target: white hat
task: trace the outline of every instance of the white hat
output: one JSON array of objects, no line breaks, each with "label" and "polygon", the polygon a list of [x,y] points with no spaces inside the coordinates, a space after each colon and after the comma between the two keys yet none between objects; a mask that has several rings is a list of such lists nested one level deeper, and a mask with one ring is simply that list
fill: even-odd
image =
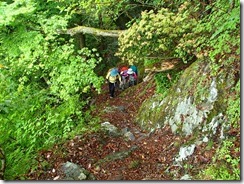
[{"label": "white hat", "polygon": [[133,74],[133,71],[130,67],[127,72],[129,74]]}]

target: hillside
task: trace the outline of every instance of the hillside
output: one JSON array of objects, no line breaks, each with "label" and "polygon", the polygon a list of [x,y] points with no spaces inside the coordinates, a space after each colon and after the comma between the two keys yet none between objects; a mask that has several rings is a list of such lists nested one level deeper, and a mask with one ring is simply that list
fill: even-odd
[{"label": "hillside", "polygon": [[[173,180],[240,180],[241,176],[240,138],[241,134],[241,79],[240,14],[241,4],[238,0],[226,1],[184,0],[174,1],[144,0],[96,1],[17,0],[0,2],[0,27],[1,31],[0,48],[1,53],[0,70],[0,179],[9,180]],[[108,85],[105,80],[106,72],[113,67],[137,66],[141,83],[122,91],[117,91],[114,99],[108,98]]]},{"label": "hillside", "polygon": [[[185,135],[184,131],[175,133],[172,130],[172,126],[166,123],[160,127],[154,127],[154,120],[158,116],[155,114],[153,119],[148,116],[148,121],[152,122],[145,126],[137,124],[139,108],[144,112],[139,113],[147,116],[152,113],[149,106],[146,111],[144,106],[148,103],[152,105],[150,101],[155,98],[155,83],[152,78],[149,82],[142,82],[135,86],[129,88],[124,91],[117,90],[115,99],[109,99],[107,85],[103,85],[103,93],[96,96],[93,101],[94,109],[94,116],[100,118],[101,126],[101,130],[83,135],[78,135],[73,139],[61,145],[54,146],[53,149],[41,152],[38,158],[40,164],[38,169],[28,174],[29,178],[35,180],[81,180],[68,174],[64,174],[63,165],[70,163],[85,169],[88,174],[84,179],[109,180],[162,180],[199,179],[199,174],[210,165],[215,163],[214,158],[223,142],[220,138],[223,133],[220,126],[217,125],[217,133],[209,133],[211,141],[200,141],[202,133]],[[233,158],[237,158],[240,152],[233,149],[240,147],[240,136],[238,129],[234,128],[230,128],[223,135],[230,137],[236,136],[234,147],[230,151]],[[184,73],[188,73],[189,67]],[[198,129],[202,129],[200,124]],[[208,178],[203,179],[211,179],[210,175]],[[194,147],[185,147],[191,145]],[[189,149],[183,152],[185,148]],[[217,163],[223,161],[219,160]],[[169,96],[173,95],[172,92]]]}]

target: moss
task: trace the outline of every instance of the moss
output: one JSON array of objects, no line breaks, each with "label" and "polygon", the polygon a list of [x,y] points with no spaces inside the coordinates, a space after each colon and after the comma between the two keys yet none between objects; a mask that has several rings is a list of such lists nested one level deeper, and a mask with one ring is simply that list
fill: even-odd
[{"label": "moss", "polygon": [[176,142],[175,140],[174,145],[174,146],[176,149],[180,147],[181,145],[181,143],[180,142]]},{"label": "moss", "polygon": [[128,167],[131,169],[139,167],[140,163],[140,161],[138,160],[134,160],[130,162]]},{"label": "moss", "polygon": [[205,149],[207,150],[211,150],[214,144],[215,143],[211,140],[210,140],[207,145]]}]

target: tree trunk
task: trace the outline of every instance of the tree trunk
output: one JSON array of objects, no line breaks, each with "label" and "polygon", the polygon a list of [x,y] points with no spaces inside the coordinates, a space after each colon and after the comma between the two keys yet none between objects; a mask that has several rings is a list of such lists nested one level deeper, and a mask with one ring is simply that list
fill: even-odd
[{"label": "tree trunk", "polygon": [[80,49],[84,48],[86,46],[85,41],[85,35],[83,33],[79,33],[78,36]]}]

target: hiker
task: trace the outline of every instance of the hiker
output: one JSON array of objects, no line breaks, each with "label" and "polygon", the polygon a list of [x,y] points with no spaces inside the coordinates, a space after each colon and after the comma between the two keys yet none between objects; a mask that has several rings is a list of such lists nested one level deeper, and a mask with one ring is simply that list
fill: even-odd
[{"label": "hiker", "polygon": [[127,72],[128,76],[129,74],[128,79],[129,87],[135,85],[137,80],[137,76],[136,73],[131,69],[133,68],[129,68]]},{"label": "hiker", "polygon": [[138,80],[138,70],[136,66],[134,65],[130,65],[129,69],[130,67],[135,73],[137,77],[136,78],[135,84],[139,83],[138,82],[137,78]]},{"label": "hiker", "polygon": [[134,65],[132,65],[128,68],[131,68],[136,74],[138,77],[138,71],[136,66]]},{"label": "hiker", "polygon": [[119,80],[121,86],[121,77],[118,72],[118,69],[117,68],[113,68],[109,70],[106,76],[107,82],[108,80],[109,88],[110,98],[114,98],[115,89],[117,81]]},{"label": "hiker", "polygon": [[126,88],[126,84],[128,80],[129,74],[128,76],[127,70],[128,72],[128,67],[126,66],[124,66],[120,68],[120,75],[122,79],[122,83],[120,87],[121,87],[122,91],[123,90]]}]

